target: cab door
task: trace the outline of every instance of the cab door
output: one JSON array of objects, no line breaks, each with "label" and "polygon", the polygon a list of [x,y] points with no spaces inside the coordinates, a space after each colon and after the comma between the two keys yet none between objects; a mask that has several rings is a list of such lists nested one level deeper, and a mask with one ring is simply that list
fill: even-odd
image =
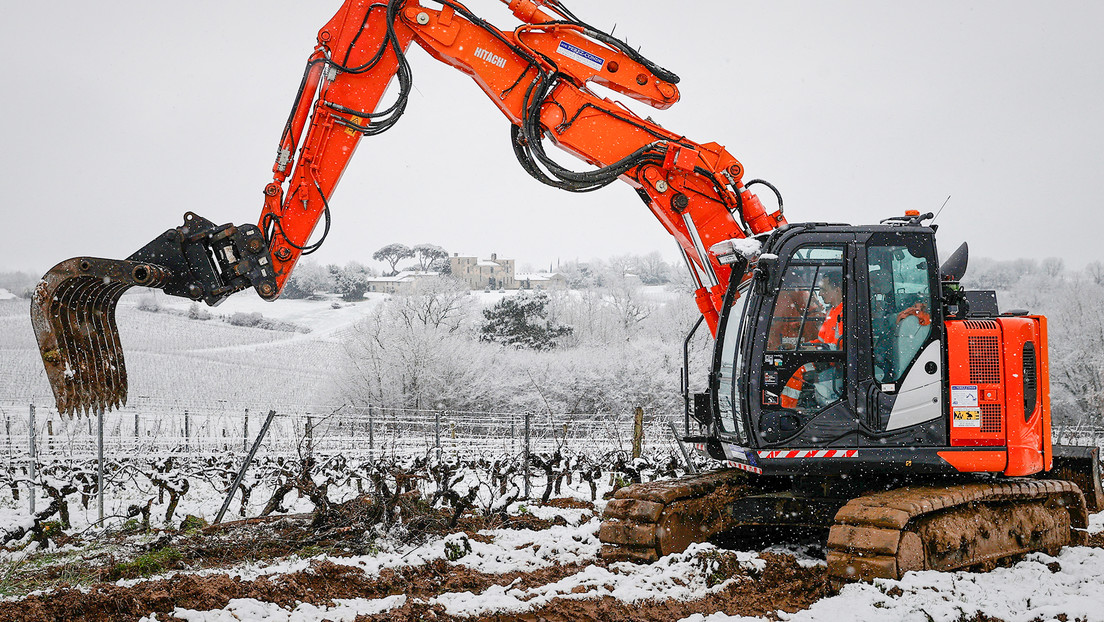
[{"label": "cab door", "polygon": [[850,403],[848,360],[852,350],[847,328],[855,321],[851,301],[854,295],[848,264],[848,246],[855,236],[836,232],[811,232],[796,236],[782,247],[770,294],[762,298],[757,314],[755,342],[750,369],[750,415],[761,446],[808,447],[855,447],[856,415]]},{"label": "cab door", "polygon": [[856,326],[856,367],[857,403],[863,443],[872,446],[901,445],[946,445],[946,428],[944,417],[945,351],[940,303],[935,293],[939,291],[938,270],[933,232],[926,228],[909,230],[902,227],[896,230],[874,232],[860,236],[857,251],[856,274],[861,294],[855,309],[861,319]]}]

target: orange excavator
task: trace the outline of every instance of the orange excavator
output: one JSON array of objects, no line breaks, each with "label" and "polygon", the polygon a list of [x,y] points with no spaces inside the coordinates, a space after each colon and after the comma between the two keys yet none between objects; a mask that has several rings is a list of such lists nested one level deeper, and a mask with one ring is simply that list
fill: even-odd
[{"label": "orange excavator", "polygon": [[[583,22],[557,0],[503,0],[521,25],[503,32],[452,0],[348,0],[320,30],[282,134],[258,224],[218,225],[193,213],[123,261],[78,256],[55,266],[35,289],[31,312],[44,363],[60,413],[101,413],[126,402],[127,378],[114,312],[120,295],[131,286],[151,287],[213,305],[250,286],[264,299],[276,300],[300,256],[316,251],[330,230],[330,198],[361,138],[385,132],[402,117],[413,80],[406,54],[412,44],[470,76],[510,123],[509,142],[524,170],[542,183],[573,192],[594,191],[619,179],[629,184],[680,246],[694,283],[697,306],[716,343],[707,391],[691,396],[684,380],[687,443],[727,467],[713,472],[621,488],[606,507],[600,533],[604,557],[648,561],[704,540],[761,527],[826,531],[829,573],[838,581],[900,576],[908,570],[986,567],[1030,551],[1052,551],[1083,538],[1089,512],[1104,505],[1096,449],[1051,445],[1046,319],[1023,311],[1000,312],[992,292],[966,292],[959,283],[968,262],[965,245],[939,266],[931,214],[907,213],[870,226],[786,222],[780,193],[764,180],[745,181],[745,167],[719,144],[695,142],[593,92],[596,84],[662,111],[679,101],[678,77],[614,37]],[[548,157],[548,142],[590,164],[586,171],[571,170]],[[750,189],[758,185],[771,190],[778,208],[767,209]],[[398,95],[389,103],[380,103],[394,81]],[[325,226],[318,242],[309,242],[320,220]]]}]

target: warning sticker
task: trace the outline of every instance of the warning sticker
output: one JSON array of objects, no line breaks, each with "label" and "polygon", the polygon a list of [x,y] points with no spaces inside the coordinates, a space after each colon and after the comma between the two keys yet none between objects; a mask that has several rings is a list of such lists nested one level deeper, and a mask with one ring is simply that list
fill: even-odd
[{"label": "warning sticker", "polygon": [[570,44],[565,41],[560,41],[556,51],[560,54],[590,67],[596,70],[601,70],[605,62],[603,58],[589,52],[576,46]]},{"label": "warning sticker", "polygon": [[960,428],[981,428],[981,413],[980,409],[974,408],[956,408],[953,412],[952,426]]},{"label": "warning sticker", "polygon": [[978,399],[978,389],[977,385],[951,385],[951,407],[972,407],[976,408],[979,404]]},{"label": "warning sticker", "polygon": [[762,403],[765,406],[777,406],[779,403],[779,398],[778,394],[768,391],[763,390]]}]

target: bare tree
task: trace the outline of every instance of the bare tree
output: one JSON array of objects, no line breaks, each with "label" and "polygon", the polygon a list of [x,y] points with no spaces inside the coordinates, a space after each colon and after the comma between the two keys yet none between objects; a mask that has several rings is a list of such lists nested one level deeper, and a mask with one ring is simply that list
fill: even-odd
[{"label": "bare tree", "polygon": [[634,329],[654,311],[656,306],[644,299],[641,285],[638,279],[632,276],[623,276],[619,278],[611,278],[605,293],[607,299],[616,311],[620,323],[623,330],[630,331]]},{"label": "bare tree", "polygon": [[1085,271],[1089,278],[1097,285],[1104,286],[1104,262],[1098,261],[1087,264]]},{"label": "bare tree", "polygon": [[356,403],[371,403],[388,407],[436,407],[476,409],[488,406],[498,385],[495,359],[498,349],[478,343],[470,334],[471,324],[468,291],[447,278],[426,279],[409,294],[397,294],[355,325],[347,335],[343,344],[347,355],[340,382],[346,398]]},{"label": "bare tree", "polygon": [[395,303],[395,313],[409,326],[418,325],[455,332],[460,329],[471,314],[471,304],[470,289],[461,281],[448,277],[435,277],[417,279],[409,292],[397,295],[393,299]]},{"label": "bare tree", "polygon": [[1056,278],[1060,276],[1064,269],[1064,262],[1061,258],[1055,257],[1049,257],[1042,260],[1041,265],[1041,269],[1046,276],[1050,278]]}]

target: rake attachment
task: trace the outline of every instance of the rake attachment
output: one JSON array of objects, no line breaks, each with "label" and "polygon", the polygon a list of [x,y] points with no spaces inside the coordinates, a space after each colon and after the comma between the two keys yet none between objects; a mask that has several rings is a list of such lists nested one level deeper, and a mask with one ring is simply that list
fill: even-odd
[{"label": "rake attachment", "polygon": [[264,298],[273,299],[279,294],[267,244],[261,231],[254,225],[217,225],[189,211],[182,226],[165,232],[125,260],[79,257],[61,262],[45,274],[33,293],[31,316],[46,373],[60,414],[93,414],[125,405],[128,387],[126,368],[115,316],[118,302],[125,291],[136,286],[162,289],[168,294],[203,301],[214,307],[231,294],[251,286]]}]

